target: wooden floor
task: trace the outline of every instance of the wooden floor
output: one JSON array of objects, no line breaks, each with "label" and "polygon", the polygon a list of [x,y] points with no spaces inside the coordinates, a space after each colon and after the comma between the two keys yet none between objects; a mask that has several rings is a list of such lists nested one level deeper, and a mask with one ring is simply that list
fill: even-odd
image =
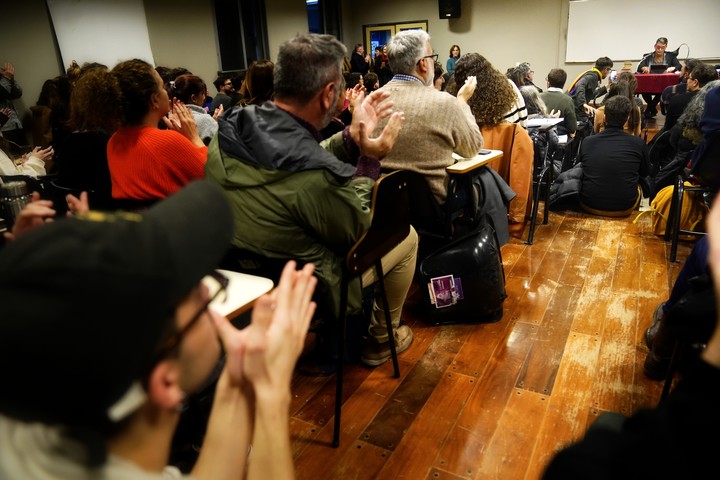
[{"label": "wooden floor", "polygon": [[657,304],[665,299],[692,244],[680,243],[678,263],[668,263],[669,245],[651,233],[651,217],[616,219],[592,217],[577,212],[551,213],[549,225],[538,225],[534,245],[528,246],[516,238],[502,248],[507,294],[502,321],[493,324],[429,326],[418,311],[408,308],[403,314],[416,335],[410,348],[400,356],[401,379],[393,379],[391,361],[374,369],[352,364],[347,365],[340,448],[331,448],[335,377],[294,376],[291,431],[297,477],[303,479],[538,479],[555,450],[580,437],[601,411],[611,411],[629,414],[639,408],[655,406],[663,386],[642,376],[642,366],[647,350],[641,338]]}]

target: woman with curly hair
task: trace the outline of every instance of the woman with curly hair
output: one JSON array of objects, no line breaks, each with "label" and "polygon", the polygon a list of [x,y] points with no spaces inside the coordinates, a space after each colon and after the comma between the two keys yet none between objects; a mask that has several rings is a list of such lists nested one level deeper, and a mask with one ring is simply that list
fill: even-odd
[{"label": "woman with curly hair", "polygon": [[[107,74],[107,81],[111,88],[96,92],[96,102],[108,102],[107,114],[119,120],[120,127],[108,141],[107,154],[112,183],[112,197],[116,199],[154,200],[168,196],[181,188],[192,180],[204,177],[204,167],[207,157],[207,148],[199,135],[192,113],[177,99],[170,101],[162,79],[153,66],[143,60],[135,59],[119,63]],[[161,121],[167,126],[167,130],[161,130],[158,126]]]},{"label": "woman with curly hair", "polygon": [[115,92],[112,83],[109,79],[110,74],[106,66],[89,71],[76,80],[70,99],[70,117],[68,123],[72,131],[60,146],[57,162],[58,183],[64,188],[88,192],[90,204],[94,209],[102,209],[108,206],[111,200],[111,181],[107,158],[107,144],[111,135],[120,127],[117,115],[113,113],[116,109],[114,101],[108,101]]},{"label": "woman with curly hair", "polygon": [[477,77],[477,88],[469,100],[468,103],[479,127],[496,125],[503,122],[519,123],[523,126],[528,114],[519,91],[505,75],[499,71],[484,57],[477,53],[471,53],[463,56],[457,61],[455,72],[447,91],[455,95],[468,77],[473,76]]}]

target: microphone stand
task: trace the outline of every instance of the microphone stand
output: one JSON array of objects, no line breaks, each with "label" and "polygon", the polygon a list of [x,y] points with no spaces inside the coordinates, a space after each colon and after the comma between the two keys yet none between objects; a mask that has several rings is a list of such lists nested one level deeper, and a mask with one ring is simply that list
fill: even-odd
[{"label": "microphone stand", "polygon": [[[652,52],[651,52],[646,55],[640,60],[639,64],[643,64],[641,63],[643,62],[652,55],[654,55],[654,51]],[[644,72],[646,73],[649,73],[649,64],[648,66],[647,64],[648,72]],[[642,73],[641,71],[640,73]]]}]

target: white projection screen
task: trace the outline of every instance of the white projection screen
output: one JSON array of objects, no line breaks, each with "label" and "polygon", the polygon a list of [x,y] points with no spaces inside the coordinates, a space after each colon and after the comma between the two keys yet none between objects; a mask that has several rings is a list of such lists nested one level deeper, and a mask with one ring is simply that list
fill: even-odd
[{"label": "white projection screen", "polygon": [[593,62],[599,57],[608,55],[613,61],[640,60],[644,54],[652,51],[655,40],[659,37],[668,37],[668,50],[674,50],[683,43],[688,45],[680,47],[679,58],[720,59],[720,40],[718,36],[718,22],[720,18],[720,0],[569,0],[569,9],[566,62]]},{"label": "white projection screen", "polygon": [[135,58],[142,59],[154,65],[154,61],[150,45],[143,0],[46,0],[62,57],[63,65],[67,68],[74,59],[81,65],[85,62],[100,62],[111,68],[120,61]]}]

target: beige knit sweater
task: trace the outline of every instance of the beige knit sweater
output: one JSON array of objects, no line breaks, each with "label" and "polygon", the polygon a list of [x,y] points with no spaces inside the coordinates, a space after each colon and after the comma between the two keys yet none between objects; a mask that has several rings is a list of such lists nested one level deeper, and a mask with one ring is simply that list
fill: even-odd
[{"label": "beige knit sweater", "polygon": [[[410,170],[418,172],[425,176],[432,191],[438,201],[444,202],[447,194],[448,176],[445,168],[455,162],[452,156],[453,151],[464,157],[474,157],[483,146],[483,140],[475,120],[468,105],[448,93],[439,91],[432,87],[413,81],[392,80],[379,90],[392,92],[390,98],[394,103],[393,111],[404,112],[405,120],[393,149],[381,162],[382,168],[390,170]],[[378,134],[386,122],[381,122],[374,134]]]}]

